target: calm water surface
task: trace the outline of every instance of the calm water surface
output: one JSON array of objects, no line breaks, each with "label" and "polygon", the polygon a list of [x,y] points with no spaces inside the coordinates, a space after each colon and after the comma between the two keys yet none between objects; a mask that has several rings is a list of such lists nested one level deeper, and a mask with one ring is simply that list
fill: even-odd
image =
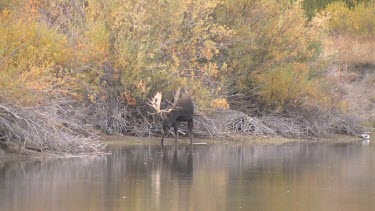
[{"label": "calm water surface", "polygon": [[177,147],[167,146],[162,154],[160,146],[137,146],[129,147],[118,146],[109,148],[111,155],[100,157],[14,162],[0,163],[0,211],[15,210],[121,210],[246,210],[325,210],[333,211],[374,210],[375,204],[375,145],[357,142],[355,143],[292,143],[277,145],[227,145],[223,144],[194,146],[193,153],[190,153],[189,146],[181,145]]}]

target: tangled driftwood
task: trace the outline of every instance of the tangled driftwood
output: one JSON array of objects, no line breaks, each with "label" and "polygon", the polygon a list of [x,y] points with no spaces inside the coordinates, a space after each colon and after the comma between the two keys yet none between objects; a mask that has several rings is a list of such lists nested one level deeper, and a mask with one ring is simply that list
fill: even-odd
[{"label": "tangled driftwood", "polygon": [[207,136],[214,137],[225,135],[229,133],[239,133],[248,135],[273,137],[277,136],[291,138],[323,137],[335,133],[351,135],[357,135],[363,132],[364,128],[359,125],[357,121],[349,117],[338,114],[328,113],[320,111],[315,111],[313,115],[299,115],[295,114],[287,116],[283,115],[276,116],[274,115],[267,115],[260,117],[252,117],[242,112],[233,110],[219,110],[206,117],[202,112],[196,111],[197,117],[195,121],[196,133]]},{"label": "tangled driftwood", "polygon": [[98,138],[85,127],[85,125],[74,115],[81,113],[73,109],[64,108],[57,104],[52,104],[50,105],[36,108],[22,109],[8,105],[0,105],[0,142],[5,148],[9,144],[14,144],[18,145],[21,151],[27,149],[36,151],[47,152],[55,154],[70,154],[93,153],[99,152],[104,148],[103,144],[99,142]]},{"label": "tangled driftwood", "polygon": [[[355,119],[337,113],[318,110],[303,111],[281,115],[274,115],[252,116],[240,111],[226,109],[213,111],[208,114],[195,109],[194,124],[194,134],[200,136],[213,138],[226,136],[230,133],[238,133],[246,135],[273,137],[277,136],[291,138],[325,137],[333,133],[337,133],[351,135],[356,135],[361,134],[364,130]],[[158,115],[151,115],[148,105],[129,106],[120,99],[115,92],[110,92],[106,94],[108,100],[101,100],[97,101],[90,111],[93,115],[89,115],[93,122],[103,130],[110,134],[116,132],[121,134],[134,135],[142,137],[156,136],[161,134],[161,120]],[[182,134],[187,134],[187,126],[183,124],[179,131]]]},{"label": "tangled driftwood", "polygon": [[[146,137],[162,135],[161,117],[147,113],[148,105],[130,106],[115,95],[105,100],[84,104],[64,99],[47,105],[30,108],[19,108],[9,105],[0,104],[0,146],[5,147],[11,143],[16,144],[21,150],[26,149],[57,154],[76,154],[101,152],[104,146],[92,131],[95,126],[110,134],[114,133]],[[194,135],[203,137],[220,138],[235,133],[257,136],[272,137],[304,138],[313,137],[323,137],[335,133],[351,135],[358,135],[365,131],[354,119],[338,114],[320,111],[313,111],[287,114],[283,115],[265,115],[260,117],[250,116],[242,111],[228,110],[217,110],[208,114],[195,109],[194,124]],[[187,133],[187,127],[185,123],[179,130],[182,135]]]}]

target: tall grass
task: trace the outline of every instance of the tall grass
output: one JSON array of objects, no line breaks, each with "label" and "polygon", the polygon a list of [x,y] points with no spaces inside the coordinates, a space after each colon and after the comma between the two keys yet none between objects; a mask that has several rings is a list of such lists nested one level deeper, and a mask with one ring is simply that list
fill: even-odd
[{"label": "tall grass", "polygon": [[375,38],[363,38],[347,36],[340,36],[336,37],[332,36],[326,39],[324,43],[325,47],[324,56],[327,57],[334,56],[336,61],[340,64],[349,65],[375,65]]}]

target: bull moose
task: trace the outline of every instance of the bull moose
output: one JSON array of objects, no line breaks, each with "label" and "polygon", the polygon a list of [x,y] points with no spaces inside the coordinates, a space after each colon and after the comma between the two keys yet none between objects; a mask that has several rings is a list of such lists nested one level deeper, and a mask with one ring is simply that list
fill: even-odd
[{"label": "bull moose", "polygon": [[163,120],[162,122],[163,132],[161,142],[162,147],[163,145],[164,137],[169,131],[172,126],[174,128],[175,138],[175,143],[177,143],[178,135],[178,127],[180,122],[187,122],[188,126],[188,133],[191,146],[192,144],[193,120],[194,110],[194,106],[192,101],[191,96],[185,88],[178,88],[175,94],[173,104],[168,106],[164,109],[160,109],[160,105],[162,97],[162,95],[159,91],[151,100],[150,99],[148,104],[156,110],[156,114],[160,114]]}]

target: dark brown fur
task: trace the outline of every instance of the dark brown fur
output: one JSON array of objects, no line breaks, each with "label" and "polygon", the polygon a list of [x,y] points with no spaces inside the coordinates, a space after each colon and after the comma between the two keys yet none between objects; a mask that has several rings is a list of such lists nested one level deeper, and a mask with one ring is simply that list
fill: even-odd
[{"label": "dark brown fur", "polygon": [[180,122],[187,122],[188,126],[188,132],[191,145],[192,143],[192,139],[194,109],[194,106],[190,95],[185,88],[181,88],[179,97],[176,104],[175,108],[172,111],[168,112],[162,113],[163,120],[162,124],[164,132],[162,136],[161,143],[162,147],[165,135],[169,132],[170,128],[172,127],[174,128],[175,138],[175,142],[177,142],[178,136],[178,127]]}]

